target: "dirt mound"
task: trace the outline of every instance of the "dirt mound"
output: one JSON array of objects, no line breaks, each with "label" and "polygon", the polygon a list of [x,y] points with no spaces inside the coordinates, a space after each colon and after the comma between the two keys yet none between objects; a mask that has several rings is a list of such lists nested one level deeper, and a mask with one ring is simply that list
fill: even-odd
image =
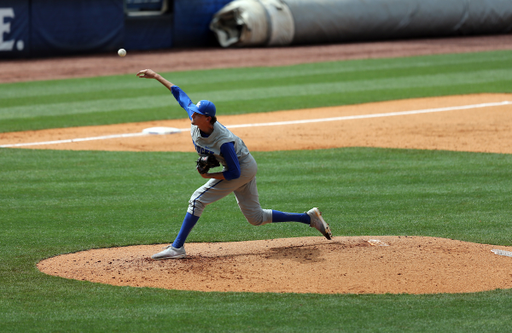
[{"label": "dirt mound", "polygon": [[440,238],[396,236],[370,236],[366,237],[335,237],[332,242],[320,237],[294,238],[228,243],[191,243],[186,245],[188,259],[155,261],[149,257],[162,249],[162,245],[132,246],[128,247],[93,250],[63,255],[45,260],[38,264],[38,268],[45,273],[72,279],[84,280],[121,286],[152,287],[182,290],[249,292],[277,292],[333,294],[342,293],[408,293],[412,294],[477,292],[502,288],[512,288],[512,258],[492,253],[492,249],[500,249],[512,253],[510,248],[464,242]]}]

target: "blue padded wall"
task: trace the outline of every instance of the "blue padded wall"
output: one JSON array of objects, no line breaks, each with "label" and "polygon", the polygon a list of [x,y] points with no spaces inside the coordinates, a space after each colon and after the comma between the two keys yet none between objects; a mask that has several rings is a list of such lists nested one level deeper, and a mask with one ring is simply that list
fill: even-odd
[{"label": "blue padded wall", "polygon": [[[125,11],[124,0],[0,0],[0,58],[17,58],[63,56],[93,53],[114,52],[123,47],[129,50],[146,50],[179,47],[197,47],[218,46],[218,42],[209,27],[213,15],[232,0],[169,0],[170,11],[164,15],[140,16],[126,16]],[[146,2],[153,4],[157,0],[147,0]]]},{"label": "blue padded wall", "polygon": [[173,45],[173,14],[164,14],[166,15],[152,16],[127,17],[125,21],[125,35],[124,47],[128,50],[146,50],[171,48]]},{"label": "blue padded wall", "polygon": [[39,56],[48,56],[113,51],[123,46],[124,36],[124,0],[31,0],[31,19],[32,23],[31,36],[32,55]]},{"label": "blue padded wall", "polygon": [[214,35],[209,28],[210,22],[214,14],[232,0],[174,0],[174,47],[198,47],[218,45]]}]

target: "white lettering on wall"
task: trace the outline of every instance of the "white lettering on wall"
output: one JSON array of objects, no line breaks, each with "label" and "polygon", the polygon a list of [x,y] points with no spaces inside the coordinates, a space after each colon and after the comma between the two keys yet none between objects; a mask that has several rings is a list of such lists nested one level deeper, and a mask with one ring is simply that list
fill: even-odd
[{"label": "white lettering on wall", "polygon": [[4,41],[4,34],[10,33],[11,28],[11,24],[5,22],[6,18],[14,18],[14,12],[13,8],[0,8],[0,51],[12,51],[14,46],[15,40],[12,40]]}]

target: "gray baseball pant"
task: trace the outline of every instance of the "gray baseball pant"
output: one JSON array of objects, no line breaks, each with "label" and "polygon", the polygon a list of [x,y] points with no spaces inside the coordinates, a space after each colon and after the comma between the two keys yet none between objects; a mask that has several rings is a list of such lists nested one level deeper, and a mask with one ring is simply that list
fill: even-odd
[{"label": "gray baseball pant", "polygon": [[200,217],[203,211],[207,205],[219,200],[232,193],[234,193],[238,204],[243,214],[249,223],[256,226],[267,224],[272,222],[272,210],[268,209],[262,209],[260,204],[256,181],[257,164],[252,155],[248,155],[244,160],[240,162],[241,171],[241,175],[238,179],[228,180],[223,180],[211,179],[205,184],[195,191],[189,200],[188,213]]}]

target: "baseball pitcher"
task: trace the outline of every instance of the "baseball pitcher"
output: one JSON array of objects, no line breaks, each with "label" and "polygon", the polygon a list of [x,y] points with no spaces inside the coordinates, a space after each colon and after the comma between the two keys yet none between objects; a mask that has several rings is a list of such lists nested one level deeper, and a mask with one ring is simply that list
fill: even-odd
[{"label": "baseball pitcher", "polygon": [[[184,245],[186,239],[207,205],[223,198],[229,194],[234,193],[240,209],[250,224],[257,226],[269,223],[284,222],[298,222],[306,224],[317,229],[328,239],[333,237],[329,226],[324,220],[318,208],[313,208],[305,213],[289,213],[268,209],[264,209],[260,206],[256,181],[257,163],[242,140],[217,121],[215,105],[211,101],[201,100],[195,105],[191,100],[180,88],[150,69],[143,69],[136,74],[140,78],[155,79],[169,89],[181,107],[186,111],[191,122],[191,134],[192,140],[199,157],[196,163],[196,167],[200,175],[208,181],[193,193],[189,201],[188,209],[179,232],[173,243],[166,247],[163,251],[153,255],[152,258],[157,260],[166,259],[177,259],[186,257]],[[223,169],[219,172],[209,172],[210,168],[222,165]]]}]

